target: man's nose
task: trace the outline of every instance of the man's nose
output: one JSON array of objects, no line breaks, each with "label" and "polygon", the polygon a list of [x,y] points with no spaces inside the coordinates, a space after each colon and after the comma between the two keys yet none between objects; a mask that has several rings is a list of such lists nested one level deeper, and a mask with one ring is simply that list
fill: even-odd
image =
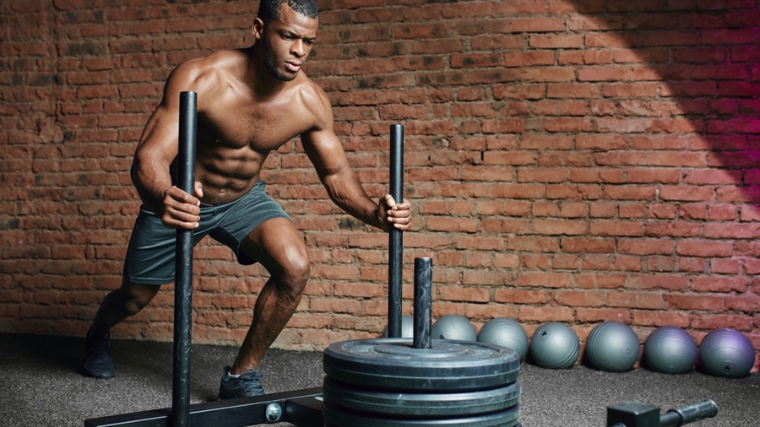
[{"label": "man's nose", "polygon": [[294,42],[291,48],[291,53],[297,57],[299,57],[299,58],[304,56],[306,52],[304,41],[299,39]]}]

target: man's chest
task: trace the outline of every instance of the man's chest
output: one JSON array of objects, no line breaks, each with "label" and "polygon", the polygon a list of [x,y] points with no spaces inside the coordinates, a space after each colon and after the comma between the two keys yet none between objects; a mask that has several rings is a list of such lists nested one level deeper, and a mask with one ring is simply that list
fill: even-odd
[{"label": "man's chest", "polygon": [[231,107],[225,110],[199,116],[198,128],[200,136],[232,148],[242,148],[249,147],[255,151],[264,152],[275,150],[293,138],[308,130],[308,126],[299,114],[296,107],[292,110],[283,107],[273,108]]}]

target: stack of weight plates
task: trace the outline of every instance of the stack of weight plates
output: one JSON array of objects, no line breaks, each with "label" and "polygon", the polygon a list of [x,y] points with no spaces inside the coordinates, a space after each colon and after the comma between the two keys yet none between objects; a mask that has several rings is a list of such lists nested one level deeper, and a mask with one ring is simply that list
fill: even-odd
[{"label": "stack of weight plates", "polygon": [[323,368],[326,375],[323,387],[323,413],[326,427],[396,427],[415,426],[518,427],[520,386],[517,380],[519,372],[519,356],[512,350],[484,343],[443,340],[432,340],[431,349],[413,349],[412,339],[400,338],[345,341],[332,344],[324,351]]}]

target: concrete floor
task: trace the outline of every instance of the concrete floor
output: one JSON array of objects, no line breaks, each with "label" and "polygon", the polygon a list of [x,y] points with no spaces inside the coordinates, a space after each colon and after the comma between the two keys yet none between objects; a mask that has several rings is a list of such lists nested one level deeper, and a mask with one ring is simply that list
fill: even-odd
[{"label": "concrete floor", "polygon": [[[0,334],[0,426],[7,427],[83,427],[85,419],[170,407],[172,383],[172,344],[163,343],[114,340],[112,344],[112,352],[116,367],[116,379],[98,380],[82,376],[80,368],[83,342],[82,338]],[[760,427],[760,376],[754,374],[742,379],[717,378],[698,372],[682,375],[669,375],[638,369],[623,373],[602,372],[580,365],[567,370],[546,370],[525,362],[521,367],[519,380],[522,385],[520,421],[523,427],[604,427],[606,423],[606,406],[633,401],[659,406],[663,411],[708,399],[714,400],[720,409],[717,417],[690,424],[696,427]],[[271,350],[262,363],[263,384],[270,393],[321,386],[323,377],[321,353]],[[192,350],[191,381],[191,398],[193,403],[215,400],[222,368],[233,361],[238,349],[232,347],[195,345]]]}]

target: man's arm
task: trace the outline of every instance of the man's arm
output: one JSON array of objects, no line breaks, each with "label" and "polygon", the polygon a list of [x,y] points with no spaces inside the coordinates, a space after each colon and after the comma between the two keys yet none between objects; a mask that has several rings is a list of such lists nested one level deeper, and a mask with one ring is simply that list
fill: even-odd
[{"label": "man's arm", "polygon": [[318,127],[301,135],[301,140],[306,153],[315,167],[321,181],[327,190],[331,200],[348,213],[368,224],[387,231],[392,224],[397,229],[404,230],[409,229],[411,222],[411,204],[406,200],[398,204],[389,194],[384,196],[379,203],[374,202],[365,192],[358,178],[349,163],[340,141],[334,133],[332,112],[329,103],[322,93],[318,100],[322,104],[317,112]]},{"label": "man's arm", "polygon": [[[173,185],[170,168],[178,152],[179,110],[179,99],[181,91],[207,91],[210,85],[209,78],[201,73],[196,61],[189,61],[178,66],[169,77],[166,84],[163,99],[149,119],[144,130],[135,153],[131,173],[133,183],[142,201],[148,209],[161,216],[166,227],[191,229],[198,226],[200,200]],[[196,182],[196,196],[202,197],[202,190]],[[197,110],[201,111],[200,93]]]}]

